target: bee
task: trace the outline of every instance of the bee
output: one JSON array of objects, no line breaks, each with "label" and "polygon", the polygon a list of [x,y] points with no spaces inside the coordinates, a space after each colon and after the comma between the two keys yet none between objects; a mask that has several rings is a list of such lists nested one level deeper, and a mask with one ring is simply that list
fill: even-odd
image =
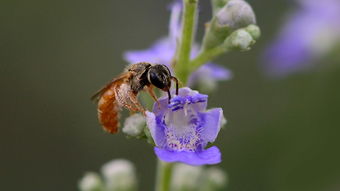
[{"label": "bee", "polygon": [[166,65],[156,64],[155,65],[143,62],[134,64],[128,66],[122,74],[112,80],[95,94],[90,98],[93,100],[97,100],[98,104],[98,119],[103,127],[103,129],[109,133],[114,134],[118,132],[119,125],[119,112],[123,107],[133,112],[140,112],[145,114],[145,109],[139,102],[137,96],[143,90],[149,93],[154,100],[159,104],[153,89],[155,87],[160,89],[168,93],[169,104],[171,97],[170,89],[172,80],[176,82],[176,95],[178,95],[178,81],[176,77],[172,76],[170,70]]}]

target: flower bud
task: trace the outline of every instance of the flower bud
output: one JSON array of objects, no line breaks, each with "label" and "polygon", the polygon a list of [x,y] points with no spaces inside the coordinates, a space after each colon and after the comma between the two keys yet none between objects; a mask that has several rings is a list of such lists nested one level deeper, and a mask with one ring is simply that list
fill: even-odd
[{"label": "flower bud", "polygon": [[220,9],[224,7],[224,5],[230,0],[211,0],[212,4],[213,14],[215,15]]},{"label": "flower bud", "polygon": [[135,173],[135,169],[132,163],[126,160],[122,159],[118,159],[107,163],[103,165],[103,166],[101,170],[105,180],[106,184],[106,189],[112,191],[116,191],[127,190],[131,191],[136,190],[137,184],[136,176]]},{"label": "flower bud", "polygon": [[216,167],[210,167],[210,168],[206,170],[206,173],[209,184],[212,188],[209,190],[217,190],[227,185],[228,181],[228,179],[226,173],[220,169]]},{"label": "flower bud", "polygon": [[202,166],[192,166],[180,163],[178,163],[174,166],[173,173],[173,177],[171,185],[172,185],[172,190],[197,190],[199,182],[199,180],[202,174],[203,170]]},{"label": "flower bud", "polygon": [[244,29],[240,29],[234,32],[225,40],[224,45],[227,49],[237,49],[243,51],[249,50],[250,48],[255,42],[251,34]]},{"label": "flower bud", "polygon": [[204,172],[201,174],[203,175],[201,178],[200,182],[198,183],[199,185],[200,191],[213,190],[225,190],[223,189],[227,184],[227,176],[224,171],[223,172],[220,168],[214,167],[210,167],[205,169],[204,168]]},{"label": "flower bud", "polygon": [[124,126],[122,130],[124,133],[130,136],[136,137],[142,135],[143,132],[146,125],[146,123],[145,118],[139,113],[135,113],[137,114],[134,114],[125,119]]},{"label": "flower bud", "polygon": [[211,21],[207,26],[206,32],[203,41],[203,50],[211,49],[223,43],[224,40],[234,31],[240,28],[245,27],[251,24],[255,24],[256,20],[255,15],[251,7],[248,3],[243,0],[230,0],[217,12]]},{"label": "flower bud", "polygon": [[251,6],[248,3],[243,0],[230,0],[216,15],[217,20],[219,25],[224,26],[226,26],[233,30],[234,30],[245,27],[251,24],[255,24],[256,22],[255,14],[254,13]]},{"label": "flower bud", "polygon": [[255,40],[257,40],[260,36],[261,33],[259,27],[255,25],[252,24],[248,26],[244,29],[252,36],[252,38]]},{"label": "flower bud", "polygon": [[80,181],[78,185],[80,191],[103,191],[104,189],[103,183],[100,177],[97,173],[91,172],[89,172],[84,175],[84,176]]}]

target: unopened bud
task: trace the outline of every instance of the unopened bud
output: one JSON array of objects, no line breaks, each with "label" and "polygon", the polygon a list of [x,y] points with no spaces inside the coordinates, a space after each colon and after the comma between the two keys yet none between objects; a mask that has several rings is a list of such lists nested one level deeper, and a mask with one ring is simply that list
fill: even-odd
[{"label": "unopened bud", "polygon": [[226,186],[228,182],[227,176],[225,172],[220,169],[216,167],[210,167],[210,168],[206,170],[206,172],[207,178],[210,183],[210,184],[213,188],[210,190],[217,190],[221,188]]},{"label": "unopened bud", "polygon": [[130,190],[136,190],[137,184],[136,176],[135,173],[135,169],[132,163],[126,160],[122,159],[118,159],[107,163],[103,165],[102,169],[101,170],[103,175],[105,179],[106,185],[107,190],[113,191]]},{"label": "unopened bud", "polygon": [[137,114],[134,114],[125,119],[124,126],[122,130],[124,133],[130,136],[136,137],[142,135],[142,134],[144,131],[145,125],[146,127],[146,122],[144,116],[139,113],[135,113]]},{"label": "unopened bud", "polygon": [[252,25],[247,26],[245,29],[252,37],[255,41],[256,40],[260,37],[261,33],[259,27],[256,25],[250,24]]},{"label": "unopened bud", "polygon": [[216,15],[216,16],[218,23],[222,26],[226,26],[233,30],[234,30],[245,27],[251,24],[255,24],[256,22],[255,14],[254,13],[251,6],[246,2],[243,0],[230,0]]},{"label": "unopened bud", "polygon": [[172,185],[172,190],[196,190],[198,189],[199,179],[202,174],[203,170],[202,166],[192,166],[180,163],[177,163],[174,167],[173,173],[173,177],[171,185]]},{"label": "unopened bud", "polygon": [[224,171],[216,167],[209,167],[204,170],[203,176],[201,179],[199,187],[202,189],[199,189],[203,191],[208,190],[221,190],[226,187],[227,183],[227,176]]},{"label": "unopened bud", "polygon": [[240,29],[234,32],[225,40],[224,45],[225,47],[226,45],[227,49],[235,49],[243,51],[249,50],[250,48],[255,42],[253,38],[250,34],[249,32],[248,32],[244,29]]},{"label": "unopened bud", "polygon": [[226,38],[234,31],[240,28],[246,27],[251,24],[255,24],[256,20],[255,15],[251,7],[248,3],[243,0],[230,0],[217,12],[211,21],[207,26],[206,32],[203,41],[203,50],[211,49],[223,43]]},{"label": "unopened bud", "polygon": [[80,191],[103,191],[104,189],[103,183],[100,177],[97,173],[91,172],[89,172],[84,175],[84,176],[80,181],[78,185]]},{"label": "unopened bud", "polygon": [[211,0],[212,4],[213,14],[215,15],[220,9],[224,7],[224,5],[230,0]]}]

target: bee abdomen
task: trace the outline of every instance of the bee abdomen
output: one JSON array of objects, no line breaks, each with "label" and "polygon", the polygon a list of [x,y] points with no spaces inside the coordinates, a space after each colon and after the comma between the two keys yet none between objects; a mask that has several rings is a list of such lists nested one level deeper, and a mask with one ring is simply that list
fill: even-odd
[{"label": "bee abdomen", "polygon": [[98,104],[98,118],[103,127],[103,129],[109,133],[114,134],[118,132],[119,124],[119,108],[113,88],[109,88],[100,98]]}]

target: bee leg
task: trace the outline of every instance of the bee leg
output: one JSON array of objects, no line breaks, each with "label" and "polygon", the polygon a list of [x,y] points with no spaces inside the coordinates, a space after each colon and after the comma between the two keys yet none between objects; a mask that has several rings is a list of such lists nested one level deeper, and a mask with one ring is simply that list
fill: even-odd
[{"label": "bee leg", "polygon": [[129,114],[132,115],[136,113],[136,111],[134,110],[130,110]]},{"label": "bee leg", "polygon": [[132,115],[138,112],[139,111],[139,107],[138,109],[134,104],[130,103],[129,104],[125,103],[127,104],[122,105],[129,110],[129,114]]},{"label": "bee leg", "polygon": [[145,110],[140,104],[136,105],[135,103],[129,103],[131,104],[127,104],[123,106],[125,107],[130,111],[130,115],[132,115],[138,112],[141,112],[144,116],[145,114]]},{"label": "bee leg", "polygon": [[128,93],[130,101],[133,103],[133,106],[131,105],[128,107],[133,108],[135,109],[130,109],[134,111],[138,111],[140,112],[144,115],[145,115],[145,111],[144,107],[140,104],[137,98],[137,95],[135,93],[131,92]]},{"label": "bee leg", "polygon": [[174,80],[176,84],[176,95],[178,95],[178,89],[179,87],[178,86],[179,82],[177,78],[173,76],[171,76],[171,80]]},{"label": "bee leg", "polygon": [[157,98],[157,96],[156,96],[154,91],[153,90],[153,86],[148,86],[146,87],[147,91],[153,99],[156,103],[157,102],[158,107],[160,110],[160,104]]},{"label": "bee leg", "polygon": [[167,90],[168,96],[168,104],[170,104],[171,96],[170,90],[169,89]]}]

